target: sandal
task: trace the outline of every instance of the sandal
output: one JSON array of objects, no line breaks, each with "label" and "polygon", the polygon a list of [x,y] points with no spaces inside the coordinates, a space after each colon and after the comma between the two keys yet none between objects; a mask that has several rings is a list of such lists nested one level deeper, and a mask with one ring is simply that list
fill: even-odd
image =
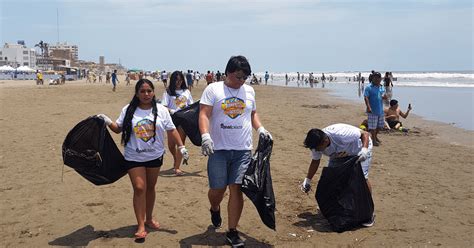
[{"label": "sandal", "polygon": [[145,239],[148,233],[145,231],[143,231],[139,233],[138,232],[134,234],[135,239]]},{"label": "sandal", "polygon": [[175,176],[183,176],[184,174],[184,172],[178,169],[179,170],[173,169],[175,174]]},{"label": "sandal", "polygon": [[147,222],[145,222],[145,226],[151,229],[155,229],[156,230],[160,229],[160,225],[159,223],[152,220],[153,221]]}]

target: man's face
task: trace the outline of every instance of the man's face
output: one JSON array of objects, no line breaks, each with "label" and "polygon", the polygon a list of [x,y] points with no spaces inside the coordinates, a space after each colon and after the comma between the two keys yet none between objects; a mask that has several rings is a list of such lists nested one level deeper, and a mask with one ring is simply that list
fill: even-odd
[{"label": "man's face", "polygon": [[317,146],[316,146],[315,150],[318,151],[324,151],[327,147],[329,144],[329,138],[327,137],[325,137],[322,143]]},{"label": "man's face", "polygon": [[373,83],[377,85],[380,85],[381,81],[381,77],[375,76],[373,79]]},{"label": "man's face", "polygon": [[239,86],[239,87],[243,85],[248,77],[243,71],[236,71],[232,73],[228,73],[228,79],[231,81],[233,85]]}]

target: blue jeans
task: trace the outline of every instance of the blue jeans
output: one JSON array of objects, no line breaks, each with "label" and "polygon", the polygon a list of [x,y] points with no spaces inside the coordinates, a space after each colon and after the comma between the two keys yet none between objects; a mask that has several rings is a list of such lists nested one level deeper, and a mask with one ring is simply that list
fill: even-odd
[{"label": "blue jeans", "polygon": [[251,161],[251,150],[215,150],[213,154],[209,156],[207,167],[208,173],[209,187],[212,189],[222,189],[231,184],[242,184],[243,177]]}]

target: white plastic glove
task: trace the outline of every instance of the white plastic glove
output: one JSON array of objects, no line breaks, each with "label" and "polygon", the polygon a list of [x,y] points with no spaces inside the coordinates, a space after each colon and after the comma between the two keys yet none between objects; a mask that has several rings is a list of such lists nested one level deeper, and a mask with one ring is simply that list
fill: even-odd
[{"label": "white plastic glove", "polygon": [[262,126],[261,126],[257,129],[257,133],[258,131],[259,135],[262,134],[268,137],[272,140],[273,140],[272,135]]},{"label": "white plastic glove", "polygon": [[211,138],[209,133],[205,133],[201,135],[202,141],[201,148],[203,156],[208,156],[213,154],[214,152],[214,144]]},{"label": "white plastic glove", "polygon": [[368,148],[363,147],[359,153],[358,154],[359,158],[358,158],[357,162],[362,162],[369,158],[369,152]]},{"label": "white plastic glove", "polygon": [[111,123],[112,125],[112,121],[107,115],[103,114],[98,114],[97,117],[103,119],[106,125],[109,126]]},{"label": "white plastic glove", "polygon": [[173,115],[176,111],[177,110],[171,109],[169,109],[170,114]]},{"label": "white plastic glove", "polygon": [[184,145],[183,146],[179,146],[178,148],[183,157],[183,164],[187,164],[188,158],[189,160],[189,155],[188,151]]},{"label": "white plastic glove", "polygon": [[307,178],[305,178],[301,186],[301,188],[302,192],[307,193],[311,190],[311,179]]}]

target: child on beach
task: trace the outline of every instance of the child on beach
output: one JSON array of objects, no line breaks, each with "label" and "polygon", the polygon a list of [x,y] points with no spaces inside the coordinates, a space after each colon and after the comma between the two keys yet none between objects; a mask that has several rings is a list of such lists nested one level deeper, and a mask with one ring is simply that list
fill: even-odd
[{"label": "child on beach", "polygon": [[382,100],[388,98],[385,94],[385,89],[381,82],[382,78],[380,72],[373,72],[369,77],[370,84],[365,87],[364,93],[364,97],[368,118],[368,129],[372,136],[374,144],[374,146],[378,146],[381,142],[377,136],[379,131],[384,128],[384,115],[383,102]]},{"label": "child on beach", "polygon": [[135,84],[135,93],[130,103],[123,108],[118,119],[114,122],[107,116],[99,113],[98,117],[102,118],[110,129],[116,133],[122,133],[122,137],[121,141],[124,146],[124,155],[128,172],[133,188],[133,205],[138,225],[135,235],[135,239],[143,239],[148,235],[145,226],[152,229],[159,229],[160,224],[153,219],[153,211],[155,200],[155,187],[162,163],[165,150],[164,145],[164,136],[166,132],[168,139],[173,139],[178,145],[183,158],[187,160],[189,157],[187,149],[185,148],[166,108],[156,102],[154,90],[154,86],[150,80],[142,79]]},{"label": "child on beach", "polygon": [[[184,76],[182,72],[178,71],[174,71],[170,76],[169,87],[164,93],[162,99],[161,104],[167,108],[171,115],[180,110],[192,104],[193,100],[191,93],[188,89],[184,80]],[[168,139],[168,146],[174,160],[174,172],[176,176],[180,176],[184,174],[180,169],[182,158],[181,154],[178,152],[179,148],[177,143],[172,139]],[[177,127],[178,132],[183,145],[185,144],[186,135],[184,131],[181,127]]]},{"label": "child on beach", "polygon": [[398,103],[398,101],[394,99],[393,98],[390,102],[390,107],[385,109],[384,111],[386,120],[390,128],[406,132],[409,130],[407,129],[402,127],[402,122],[400,122],[400,116],[406,119],[408,115],[412,108],[411,109],[411,104],[408,105],[408,109],[405,113],[400,110]]}]

